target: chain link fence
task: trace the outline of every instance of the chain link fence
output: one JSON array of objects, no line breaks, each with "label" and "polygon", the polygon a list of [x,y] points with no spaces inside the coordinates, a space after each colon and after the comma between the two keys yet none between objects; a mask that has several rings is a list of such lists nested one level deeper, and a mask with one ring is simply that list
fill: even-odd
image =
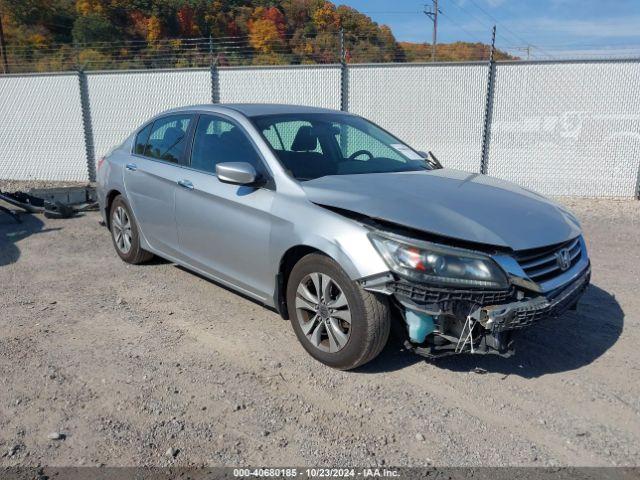
[{"label": "chain link fence", "polygon": [[640,154],[640,98],[638,86],[640,79],[640,62],[570,62],[558,63],[498,64],[496,68],[492,118],[490,128],[488,174],[506,179],[540,192],[555,195],[572,195],[630,197],[637,195]]},{"label": "chain link fence", "polygon": [[15,180],[35,179],[68,181],[77,180],[86,180],[88,176],[84,129],[82,121],[82,109],[78,74],[33,75],[21,77],[4,76],[0,77],[0,178]]},{"label": "chain link fence", "polygon": [[227,102],[269,102],[310,105],[351,111],[374,121],[418,149],[433,152],[445,166],[503,178],[548,195],[604,197],[635,197],[639,196],[640,146],[640,97],[637,84],[640,79],[640,60],[596,60],[588,61],[481,62],[418,64],[346,64],[252,67],[217,67],[190,69],[11,75],[0,76],[0,178],[16,180],[92,180],[95,173],[95,161],[150,117],[166,109],[187,104]]},{"label": "chain link fence", "polygon": [[219,72],[219,80],[220,102],[225,103],[275,103],[304,105],[334,109],[340,109],[340,92],[341,70],[339,65],[311,65],[310,66],[270,67],[236,67],[221,68]]},{"label": "chain link fence", "polygon": [[162,71],[155,70],[132,72],[113,71],[106,73],[87,73],[88,93],[96,158],[100,158],[112,147],[119,144],[148,118],[164,110],[190,104],[211,103],[210,70]]},{"label": "chain link fence", "polygon": [[365,117],[384,127],[415,148],[425,151],[431,151],[448,167],[479,173],[482,141],[484,106],[487,89],[486,64],[452,64],[446,65],[437,63],[417,66],[409,64],[353,66],[349,68],[349,110]]}]

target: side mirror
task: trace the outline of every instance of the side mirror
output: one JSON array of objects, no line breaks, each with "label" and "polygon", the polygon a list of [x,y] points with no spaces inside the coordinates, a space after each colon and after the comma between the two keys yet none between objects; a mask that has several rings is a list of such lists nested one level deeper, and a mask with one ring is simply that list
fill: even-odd
[{"label": "side mirror", "polygon": [[254,167],[250,164],[246,162],[224,162],[216,165],[216,177],[222,182],[240,185],[250,185],[256,183],[258,175]]},{"label": "side mirror", "polygon": [[419,150],[415,151],[424,159],[428,159],[429,158],[429,154],[426,152]]}]

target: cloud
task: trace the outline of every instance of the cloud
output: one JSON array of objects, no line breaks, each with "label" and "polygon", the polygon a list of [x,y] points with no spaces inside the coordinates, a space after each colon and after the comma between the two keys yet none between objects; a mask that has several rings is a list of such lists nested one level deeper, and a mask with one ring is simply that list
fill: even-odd
[{"label": "cloud", "polygon": [[495,8],[500,6],[506,2],[506,0],[486,0],[487,3],[491,8]]},{"label": "cloud", "polygon": [[[574,49],[555,49],[548,52],[554,58],[558,59],[563,58],[570,59],[593,58],[637,58],[640,49],[640,45],[636,46],[631,46],[616,48],[615,47],[609,48]],[[543,52],[534,50],[532,53],[542,57],[548,56]],[[521,50],[515,54],[518,55],[522,55]]]}]

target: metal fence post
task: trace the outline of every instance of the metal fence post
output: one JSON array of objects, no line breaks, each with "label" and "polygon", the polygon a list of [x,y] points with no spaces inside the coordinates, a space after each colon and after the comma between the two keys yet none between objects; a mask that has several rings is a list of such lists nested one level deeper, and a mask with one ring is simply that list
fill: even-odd
[{"label": "metal fence post", "polygon": [[210,70],[211,82],[211,100],[213,104],[220,103],[220,84],[218,64],[218,57],[216,57],[211,64]]},{"label": "metal fence post", "polygon": [[482,154],[480,166],[480,174],[487,174],[488,170],[488,164],[489,146],[491,135],[491,127],[494,99],[495,75],[495,59],[494,61],[495,46],[496,26],[494,25],[492,32],[492,41],[489,61],[489,65],[487,89],[484,118],[482,145]]},{"label": "metal fence post", "polygon": [[85,146],[88,177],[90,182],[96,182],[96,172],[95,155],[93,135],[89,95],[87,77],[83,69],[78,69],[78,75],[80,96]]},{"label": "metal fence post", "polygon": [[349,107],[348,103],[349,91],[349,73],[346,60],[346,52],[344,38],[344,31],[342,28],[340,31],[340,54],[341,76],[340,106],[341,111],[348,111]]}]

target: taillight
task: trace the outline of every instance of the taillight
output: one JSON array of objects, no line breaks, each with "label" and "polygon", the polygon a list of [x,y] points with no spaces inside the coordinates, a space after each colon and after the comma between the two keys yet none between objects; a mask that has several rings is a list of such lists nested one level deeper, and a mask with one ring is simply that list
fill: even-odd
[{"label": "taillight", "polygon": [[104,155],[103,157],[99,159],[97,165],[97,169],[100,170],[105,160],[105,159]]}]

